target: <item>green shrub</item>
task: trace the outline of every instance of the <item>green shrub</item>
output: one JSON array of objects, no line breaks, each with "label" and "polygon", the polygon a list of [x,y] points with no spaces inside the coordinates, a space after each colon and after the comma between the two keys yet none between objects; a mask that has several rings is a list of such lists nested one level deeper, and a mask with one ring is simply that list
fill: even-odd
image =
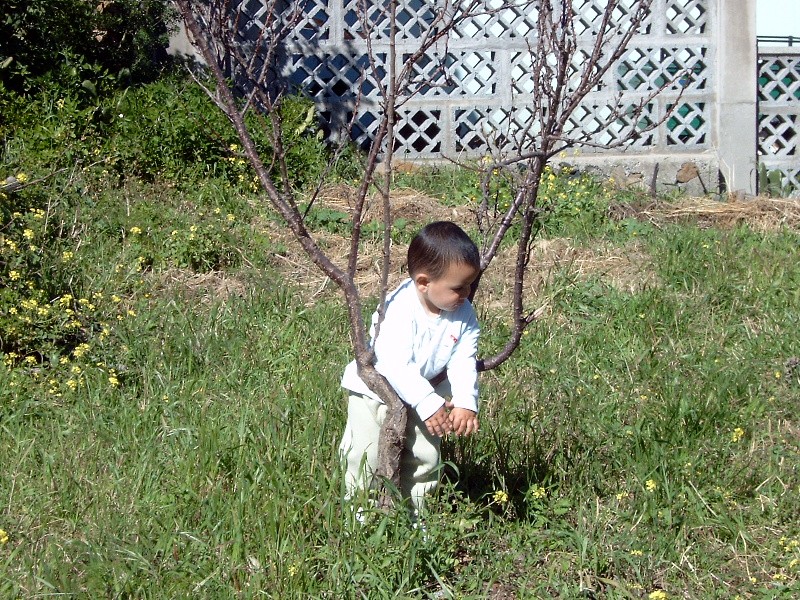
[{"label": "green shrub", "polygon": [[[5,104],[18,110],[14,122],[2,130],[6,143],[0,152],[6,164],[15,169],[42,170],[36,165],[46,165],[49,170],[97,165],[119,180],[134,177],[183,181],[209,177],[223,177],[246,190],[255,191],[259,188],[253,172],[240,149],[238,139],[228,120],[197,84],[181,75],[173,75],[150,84],[130,88],[107,97],[95,94],[91,103],[76,90],[60,96],[62,90],[48,91],[25,103],[12,99]],[[329,153],[316,124],[314,104],[309,100],[298,96],[285,98],[282,103],[283,139],[290,186],[299,188],[316,179],[328,163]],[[251,112],[247,118],[264,164],[272,165],[272,136],[269,123],[259,115]]]},{"label": "green shrub", "polygon": [[[70,352],[88,339],[91,331],[98,324],[96,318],[98,296],[82,298],[76,280],[75,255],[64,231],[64,224],[46,197],[35,186],[16,192],[0,192],[0,214],[2,218],[0,233],[0,320],[0,351],[6,353],[8,362],[26,361],[34,365]],[[28,177],[20,172],[15,178],[24,184]]]},{"label": "green shrub", "polygon": [[[600,180],[590,174],[565,166],[554,169],[547,165],[543,173],[538,193],[537,205],[541,211],[538,225],[546,236],[580,236],[604,222],[609,204],[610,192]],[[435,166],[397,175],[397,185],[411,187],[439,198],[447,205],[475,207],[483,198],[481,166],[471,169]],[[486,196],[489,213],[498,217],[510,208],[515,192],[515,173],[495,168],[489,180]]]},{"label": "green shrub", "polygon": [[13,0],[5,3],[3,18],[0,22],[0,39],[4,40],[0,63],[0,78],[6,91],[31,96],[44,89],[55,88],[67,94],[76,81],[92,83],[97,73],[104,72],[112,79],[123,78],[125,82],[148,81],[159,72],[158,63],[163,62],[168,41],[168,25],[174,18],[170,3],[165,0],[30,0],[23,2]]},{"label": "green shrub", "polygon": [[554,170],[549,167],[545,167],[539,191],[539,205],[546,211],[543,220],[544,233],[549,236],[558,235],[580,236],[596,230],[605,222],[611,193],[597,178],[587,173],[564,167]]},{"label": "green shrub", "polygon": [[[113,110],[109,141],[99,152],[109,157],[109,162],[120,177],[133,175],[150,179],[157,177],[177,178],[193,174],[203,176],[224,177],[246,189],[258,190],[255,176],[241,151],[238,139],[228,120],[200,87],[192,82],[171,78],[121,94]],[[328,160],[328,152],[317,131],[314,104],[304,97],[286,97],[281,104],[282,144],[286,152],[287,171],[291,187],[301,187],[318,177]],[[250,112],[247,120],[264,165],[271,165],[273,156],[271,124],[259,115]]]}]

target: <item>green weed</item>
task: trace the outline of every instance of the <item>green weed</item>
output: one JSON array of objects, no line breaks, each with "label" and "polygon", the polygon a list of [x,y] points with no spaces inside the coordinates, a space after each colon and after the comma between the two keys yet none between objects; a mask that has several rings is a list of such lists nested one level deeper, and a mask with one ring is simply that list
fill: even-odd
[{"label": "green weed", "polygon": [[[444,481],[419,530],[404,512],[370,512],[363,526],[341,500],[343,482],[335,452],[346,414],[338,379],[350,356],[345,309],[333,294],[309,298],[270,258],[284,248],[269,235],[279,222],[230,173],[160,180],[116,176],[105,163],[38,179],[45,169],[17,153],[8,171],[26,186],[3,197],[0,236],[0,432],[0,498],[0,597],[58,594],[80,597],[465,598],[508,597],[689,598],[789,598],[797,594],[800,577],[798,402],[800,398],[799,279],[797,231],[702,228],[689,224],[654,227],[631,218],[614,224],[605,219],[609,191],[578,174],[554,172],[545,197],[557,200],[543,234],[571,235],[573,245],[639,246],[648,254],[646,283],[628,289],[602,272],[588,275],[571,266],[555,267],[541,293],[551,311],[531,325],[516,356],[496,370],[482,375],[481,433],[471,438],[444,440]],[[483,327],[482,354],[502,346],[508,325],[496,310],[479,304]],[[337,234],[341,218],[316,207],[308,213],[311,227]],[[417,223],[394,223],[401,242]],[[226,170],[235,156],[223,144],[220,156]],[[468,190],[471,175],[448,173]],[[447,202],[466,202],[460,191]]]}]

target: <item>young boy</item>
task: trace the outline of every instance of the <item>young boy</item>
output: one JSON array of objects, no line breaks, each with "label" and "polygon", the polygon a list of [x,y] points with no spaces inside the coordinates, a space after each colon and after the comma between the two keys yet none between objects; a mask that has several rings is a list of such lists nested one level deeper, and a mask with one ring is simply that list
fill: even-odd
[{"label": "young boy", "polygon": [[[480,268],[480,256],[476,246],[463,230],[453,223],[441,221],[425,226],[413,239],[408,250],[408,271],[410,277],[388,296],[378,336],[374,337],[378,314],[373,315],[371,333],[376,358],[375,367],[388,381],[403,401],[409,406],[406,444],[400,464],[401,494],[412,502],[415,509],[421,510],[424,494],[437,486],[441,437],[449,433],[468,435],[478,430],[477,383],[476,358],[479,327],[472,305],[467,299]],[[378,467],[378,437],[388,409],[360,378],[354,361],[346,367],[341,384],[349,393],[348,418],[339,451],[345,463],[348,495],[374,485],[373,475]]]}]

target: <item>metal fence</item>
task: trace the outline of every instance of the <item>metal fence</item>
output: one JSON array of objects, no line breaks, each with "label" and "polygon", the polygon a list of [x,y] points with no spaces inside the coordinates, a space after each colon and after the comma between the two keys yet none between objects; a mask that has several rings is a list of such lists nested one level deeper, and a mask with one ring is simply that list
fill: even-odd
[{"label": "metal fence", "polygon": [[759,49],[758,62],[758,156],[762,165],[758,191],[785,194],[800,189],[800,47],[789,47],[783,48],[765,47]]}]

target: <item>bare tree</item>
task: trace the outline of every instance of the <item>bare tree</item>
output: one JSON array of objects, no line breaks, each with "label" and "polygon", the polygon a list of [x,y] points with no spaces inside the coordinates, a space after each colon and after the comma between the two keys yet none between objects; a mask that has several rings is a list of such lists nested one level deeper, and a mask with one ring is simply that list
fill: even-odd
[{"label": "bare tree", "polygon": [[[576,145],[623,146],[660,124],[647,115],[648,105],[659,89],[633,103],[623,103],[621,96],[608,105],[598,129],[615,129],[614,140],[599,141],[596,132],[571,129],[571,116],[624,53],[633,36],[644,28],[652,0],[607,0],[599,28],[588,46],[576,33],[576,11],[573,0],[544,1],[441,0],[431,8],[432,17],[416,39],[414,51],[396,55],[398,0],[362,4],[360,33],[368,47],[368,65],[359,84],[369,79],[378,90],[379,122],[369,147],[350,215],[351,240],[346,268],[337,266],[316,241],[304,220],[320,193],[323,181],[301,198],[289,181],[280,108],[287,87],[280,85],[280,68],[285,42],[305,19],[303,1],[267,0],[259,33],[246,41],[241,39],[244,18],[238,0],[174,0],[193,39],[217,83],[208,93],[231,122],[267,199],[282,217],[310,260],[340,288],[347,306],[351,340],[361,378],[388,404],[388,415],[379,444],[380,477],[396,486],[399,482],[399,459],[404,443],[406,407],[387,381],[376,370],[362,314],[362,298],[354,281],[362,239],[362,226],[367,198],[376,189],[383,206],[383,252],[379,313],[383,307],[387,289],[391,225],[390,200],[397,110],[424,86],[437,85],[432,76],[420,81],[414,67],[435,47],[443,47],[461,19],[477,15],[490,16],[511,7],[537,15],[537,28],[528,45],[535,99],[525,107],[531,117],[519,127],[509,125],[486,140],[493,152],[482,168],[482,197],[476,212],[482,247],[481,273],[488,268],[509,231],[518,224],[519,234],[512,301],[513,329],[506,345],[498,355],[479,361],[479,370],[494,368],[513,354],[526,327],[537,317],[538,311],[527,309],[523,292],[530,251],[541,209],[538,199],[540,181],[549,160],[563,150]],[[274,150],[268,158],[259,155],[244,114],[255,109],[270,134]],[[503,209],[492,198],[492,187],[499,176],[512,184],[513,201]],[[388,28],[391,49],[383,65],[369,43],[376,35],[385,35]],[[350,126],[363,98],[354,90]],[[231,89],[230,76],[242,85],[243,97],[237,97]],[[343,131],[342,144],[350,131]]]},{"label": "bare tree", "polygon": [[[496,355],[479,361],[479,370],[489,370],[507,360],[519,345],[524,331],[539,315],[541,311],[525,309],[524,282],[537,223],[545,212],[539,201],[539,189],[545,169],[552,158],[575,146],[586,146],[603,149],[624,148],[662,124],[669,114],[656,118],[649,114],[654,97],[688,74],[683,70],[648,93],[627,102],[619,92],[603,107],[593,107],[597,119],[593,130],[573,126],[571,119],[593,91],[603,87],[605,76],[626,52],[633,37],[646,31],[652,0],[607,0],[593,36],[588,40],[580,38],[576,30],[579,15],[575,6],[589,3],[562,0],[526,3],[538,15],[536,36],[528,43],[533,89],[533,100],[514,107],[531,115],[520,127],[510,118],[506,127],[487,136],[487,145],[492,151],[492,158],[482,164],[481,201],[476,212],[478,226],[482,239],[482,272],[489,266],[512,226],[519,224],[511,308],[513,327],[505,347]],[[507,207],[499,206],[491,189],[499,178],[509,185],[513,199]]]}]

